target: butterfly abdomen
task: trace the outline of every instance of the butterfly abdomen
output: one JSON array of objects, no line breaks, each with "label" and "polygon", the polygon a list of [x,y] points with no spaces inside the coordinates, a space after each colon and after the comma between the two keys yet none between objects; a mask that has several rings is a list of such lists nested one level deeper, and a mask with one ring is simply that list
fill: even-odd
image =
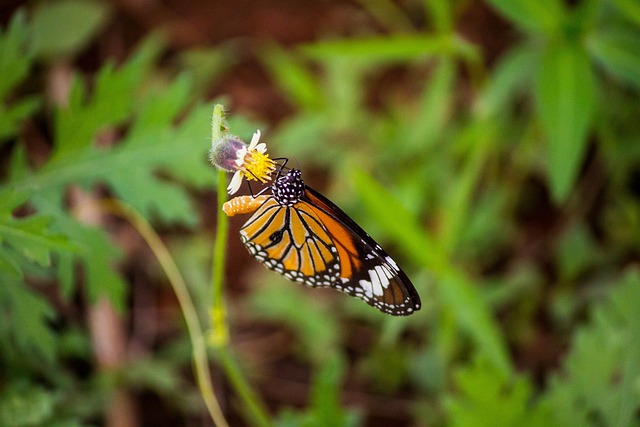
[{"label": "butterfly abdomen", "polygon": [[234,216],[234,215],[251,213],[258,209],[264,203],[268,196],[264,195],[255,197],[251,196],[239,196],[232,199],[224,203],[222,208],[224,213],[228,216]]}]

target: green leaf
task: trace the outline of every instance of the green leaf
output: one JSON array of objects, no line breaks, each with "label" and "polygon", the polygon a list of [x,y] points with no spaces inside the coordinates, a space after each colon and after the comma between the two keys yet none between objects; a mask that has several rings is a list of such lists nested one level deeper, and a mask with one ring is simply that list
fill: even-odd
[{"label": "green leaf", "polygon": [[12,18],[5,32],[0,32],[0,77],[0,101],[3,101],[13,88],[27,76],[32,62],[32,57],[27,50],[27,46],[29,31],[26,21],[24,11],[19,10]]},{"label": "green leaf", "polygon": [[632,21],[637,25],[640,25],[640,4],[635,0],[612,0],[612,2],[619,10],[624,17]]},{"label": "green leaf", "polygon": [[115,308],[121,312],[124,310],[127,286],[116,269],[114,252],[112,247],[107,244],[100,235],[99,242],[92,243],[91,248],[97,248],[102,249],[102,253],[93,252],[85,254],[83,258],[87,277],[87,283],[91,285],[87,287],[90,302],[94,303],[104,296],[113,304]]},{"label": "green leaf", "polygon": [[136,114],[136,119],[127,135],[130,144],[138,144],[137,137],[153,132],[158,129],[164,129],[169,128],[175,118],[186,106],[189,99],[188,96],[191,89],[191,82],[187,74],[181,74],[167,87],[160,91],[150,93],[144,99],[140,108]]},{"label": "green leaf", "polygon": [[421,95],[419,107],[416,116],[412,118],[408,134],[402,148],[413,149],[413,152],[423,151],[425,147],[430,147],[441,137],[451,115],[452,89],[455,79],[456,67],[454,61],[444,58],[436,64],[432,77]]},{"label": "green leaf", "polygon": [[435,29],[440,33],[447,33],[455,31],[455,20],[457,17],[455,12],[456,8],[455,4],[446,0],[437,0],[433,1],[423,2]]},{"label": "green leaf", "polygon": [[[74,251],[74,245],[69,243],[65,236],[53,233],[51,227],[54,217],[36,214],[20,218],[13,218],[12,211],[24,202],[28,193],[8,190],[0,191],[0,199],[4,199],[0,203],[0,244],[11,248],[27,260],[47,268],[50,264],[50,253],[55,250]],[[11,275],[15,275],[15,271],[11,266],[15,266],[15,261],[5,249],[0,254],[7,257],[3,261],[4,270]]]},{"label": "green leaf", "polygon": [[29,260],[46,267],[50,265],[49,253],[51,240],[43,235],[51,223],[52,218],[38,215],[34,215],[30,217],[17,219],[7,223],[0,223],[0,239],[18,250]]},{"label": "green leaf", "polygon": [[490,4],[511,21],[525,31],[538,32],[543,32],[549,34],[558,30],[565,14],[563,3],[558,0],[489,0]]},{"label": "green leaf", "polygon": [[278,418],[276,425],[280,427],[288,426],[313,427],[322,427],[326,426],[337,427],[355,427],[362,424],[360,415],[356,410],[344,409],[340,401],[340,390],[345,368],[343,358],[336,354],[326,359],[314,376],[309,405],[308,409],[297,414],[292,411],[284,411]]},{"label": "green leaf", "polygon": [[[420,264],[430,267],[437,267],[444,262],[437,243],[431,233],[418,223],[415,217],[403,207],[390,191],[383,187],[371,177],[360,170],[354,170],[353,177],[356,190],[365,207],[375,221],[388,233],[389,237],[395,239],[405,253]],[[394,209],[380,209],[385,206],[394,206]]]},{"label": "green leaf", "polygon": [[0,216],[4,217],[8,217],[12,215],[13,210],[19,207],[25,203],[29,200],[30,193],[18,191],[7,187],[3,187],[5,188],[0,188]]},{"label": "green leaf", "polygon": [[[86,186],[96,182],[103,182],[112,184],[117,193],[125,200],[138,208],[148,217],[156,215],[167,221],[178,221],[192,225],[196,222],[195,212],[185,192],[174,183],[157,178],[156,171],[164,169],[173,170],[182,167],[181,176],[186,176],[201,185],[210,179],[211,169],[207,164],[206,157],[207,146],[194,143],[193,134],[179,128],[175,129],[163,127],[147,132],[141,132],[133,139],[104,150],[87,147],[83,150],[74,150],[73,154],[48,163],[36,174],[28,176],[14,183],[17,188],[35,188],[40,193],[46,192],[50,195],[61,191],[70,183],[81,183]],[[204,106],[194,110],[195,117],[202,119],[206,117]],[[195,121],[191,117],[184,122],[192,131]]]},{"label": "green leaf", "polygon": [[[353,61],[346,57],[337,57],[326,61],[325,68],[326,75],[324,85],[326,94],[326,98],[330,100],[330,108],[325,110],[325,117],[330,130],[342,131],[351,128],[370,113],[363,110],[364,99],[366,95],[364,88],[364,81],[367,68],[355,61]],[[344,147],[339,148],[341,154]]]},{"label": "green leaf", "polygon": [[18,99],[11,104],[4,105],[5,101],[15,87],[25,79],[30,69],[32,62],[32,56],[27,52],[28,30],[23,11],[18,11],[12,18],[5,32],[0,32],[0,78],[0,143],[14,136],[18,131],[20,125],[27,117],[31,115],[40,104],[40,96],[29,96]]},{"label": "green leaf", "polygon": [[276,281],[262,285],[251,294],[250,301],[251,311],[256,318],[282,322],[293,330],[299,338],[302,349],[305,355],[315,362],[321,362],[336,352],[338,347],[340,327],[335,317],[328,316],[326,309],[320,306],[317,301],[304,294],[308,291],[295,284]]},{"label": "green leaf", "polygon": [[549,44],[544,52],[535,89],[538,112],[546,138],[549,159],[548,168],[551,190],[554,200],[560,202],[566,199],[574,184],[585,153],[587,140],[596,103],[596,80],[588,58],[579,46],[570,44]]},{"label": "green leaf", "polygon": [[449,185],[449,191],[443,196],[444,210],[449,213],[443,217],[440,234],[440,240],[444,250],[449,253],[453,253],[460,245],[464,233],[470,231],[470,223],[473,219],[473,215],[480,213],[473,207],[473,201],[476,197],[477,182],[481,179],[483,167],[489,155],[493,150],[491,145],[495,138],[492,134],[496,133],[489,120],[485,120],[466,127],[458,138],[459,144],[469,147],[459,169],[458,178],[455,182]]},{"label": "green leaf", "polygon": [[0,425],[7,427],[23,427],[45,425],[50,425],[50,418],[54,414],[56,399],[55,394],[38,385],[30,385],[25,381],[13,383],[0,392]]},{"label": "green leaf", "polygon": [[343,39],[316,43],[302,46],[302,52],[312,58],[319,59],[334,59],[340,57],[347,57],[350,61],[363,60],[375,62],[404,61],[430,58],[439,55],[453,55],[469,59],[478,58],[479,52],[475,46],[459,38],[447,34],[445,35],[392,35],[384,37],[360,39]]},{"label": "green leaf", "polygon": [[[195,107],[179,126],[171,127],[170,123],[148,127],[147,131],[136,132],[119,147],[117,152],[102,155],[104,173],[96,177],[110,183],[118,195],[149,218],[157,218],[165,222],[180,222],[189,226],[195,226],[197,222],[196,210],[187,192],[174,180],[158,178],[156,171],[168,172],[172,178],[183,179],[189,184],[201,186],[211,185],[214,175],[206,157],[207,145],[198,143],[197,135],[206,133],[206,128],[201,126],[208,121],[210,113],[208,106],[201,105]],[[99,159],[94,157],[89,163]]]},{"label": "green leaf", "polygon": [[327,100],[324,92],[313,73],[297,60],[295,55],[291,55],[275,45],[270,45],[261,56],[262,60],[268,68],[274,78],[279,85],[289,97],[295,103],[304,110],[318,110],[326,105]]},{"label": "green leaf", "polygon": [[640,393],[637,388],[640,377],[640,332],[640,308],[637,303],[640,299],[640,272],[636,269],[632,269],[616,284],[609,300],[591,310],[591,323],[578,331],[574,337],[570,352],[564,362],[562,372],[554,377],[546,399],[554,411],[554,416],[561,425],[592,426],[631,426],[637,424],[637,415],[640,410]]},{"label": "green leaf", "polygon": [[529,88],[532,80],[536,62],[539,58],[529,45],[519,45],[508,52],[503,56],[493,72],[490,79],[483,89],[474,106],[477,113],[482,117],[487,117],[500,116],[511,111],[513,103],[518,95],[526,92]]},{"label": "green leaf", "polygon": [[174,182],[166,179],[159,179],[154,175],[155,170],[170,171],[172,176],[185,179],[190,183],[203,186],[211,183],[213,174],[210,166],[206,160],[206,145],[197,143],[199,133],[204,137],[207,130],[202,124],[208,122],[210,111],[208,107],[200,105],[194,108],[186,118],[177,126],[172,126],[175,119],[185,108],[191,88],[191,81],[184,75],[175,80],[172,84],[160,93],[154,93],[145,100],[135,122],[122,145],[122,155],[129,152],[135,147],[151,152],[143,158],[138,158],[138,165],[131,167],[105,162],[103,168],[111,172],[101,177],[113,186],[118,196],[133,206],[147,217],[156,217],[166,222],[180,221],[190,226],[194,226],[197,220],[194,208],[187,193]]},{"label": "green leaf", "polygon": [[394,197],[389,191],[363,172],[356,170],[353,174],[355,187],[361,200],[369,213],[394,241],[418,266],[429,271],[435,278],[438,283],[438,291],[441,295],[443,305],[455,315],[459,325],[463,329],[474,339],[479,347],[498,370],[509,375],[512,370],[504,341],[500,335],[499,330],[488,308],[477,289],[468,277],[448,260],[448,256],[442,247],[417,219],[403,207],[401,202]]},{"label": "green leaf", "polygon": [[[156,217],[168,222],[179,221],[192,227],[198,219],[187,193],[174,182],[158,177],[157,172],[169,171],[177,177],[201,186],[212,182],[211,169],[206,160],[207,146],[194,142],[194,135],[200,133],[205,141],[207,130],[201,124],[207,122],[209,112],[206,106],[197,106],[176,126],[176,118],[184,113],[191,90],[191,81],[185,74],[179,77],[161,91],[155,91],[143,98],[137,93],[159,48],[159,41],[153,38],[146,41],[131,59],[121,68],[106,66],[99,72],[92,97],[87,98],[82,80],[77,79],[73,87],[68,109],[58,111],[54,152],[52,159],[34,174],[21,177],[13,184],[19,188],[34,188],[55,198],[60,197],[69,183],[78,183],[86,187],[98,182],[110,184],[118,195],[149,218]],[[124,121],[133,114],[135,108],[137,113],[123,142],[114,146],[103,148],[94,147],[92,143],[100,129]]]},{"label": "green leaf", "polygon": [[161,42],[158,38],[151,37],[145,40],[126,64],[118,69],[108,64],[102,67],[96,78],[93,95],[88,101],[84,82],[76,75],[71,88],[69,105],[56,111],[55,144],[53,156],[47,165],[56,164],[59,159],[63,162],[68,161],[71,152],[81,150],[91,145],[98,131],[106,127],[118,124],[127,118],[132,112],[138,101],[136,91],[142,84],[152,62],[159,53]]},{"label": "green leaf", "polygon": [[557,260],[557,267],[559,274],[561,280],[568,281],[577,279],[584,272],[593,267],[597,258],[596,246],[590,232],[584,224],[575,224],[567,228],[557,241],[557,247],[555,251],[555,257]]},{"label": "green leaf", "polygon": [[[170,176],[186,184],[198,187],[209,187],[214,184],[217,175],[213,173],[207,155],[210,144],[208,140],[206,144],[201,144],[201,140],[206,140],[209,130],[202,127],[202,122],[210,122],[211,108],[209,104],[197,104],[191,108],[187,116],[182,119],[178,125],[173,127],[168,133],[173,140],[176,151],[180,151],[179,155],[169,155],[163,163],[162,169],[167,171]],[[231,129],[242,131],[247,135],[252,135],[256,128],[254,124],[249,125],[238,123],[238,120],[230,120]]]},{"label": "green leaf", "polygon": [[[400,337],[394,337],[392,343],[388,345],[379,345],[369,351],[365,360],[357,366],[359,373],[366,373],[366,376],[375,384],[375,388],[387,394],[392,394],[397,392],[409,382],[415,381],[416,374],[407,363],[410,353],[402,341]],[[401,329],[399,333],[405,332]]]},{"label": "green leaf", "polygon": [[455,387],[458,391],[456,395],[449,395],[444,403],[450,413],[451,421],[450,425],[454,427],[521,427],[544,427],[558,425],[553,422],[549,409],[542,405],[531,402],[533,395],[533,384],[520,376],[510,381],[488,363],[477,360],[471,365],[460,369],[455,373]]},{"label": "green leaf", "polygon": [[97,33],[106,22],[109,15],[109,11],[106,3],[90,0],[59,0],[59,1],[42,3],[35,9],[32,19],[32,43],[31,50],[36,55],[51,58],[58,56],[70,56],[76,53],[91,41],[92,37]]},{"label": "green leaf", "polygon": [[23,273],[21,267],[19,258],[15,251],[11,250],[7,247],[0,245],[0,277],[5,276],[9,277],[9,279],[14,280],[23,278]]},{"label": "green leaf", "polygon": [[194,82],[194,89],[191,94],[196,96],[206,92],[217,79],[227,70],[241,60],[234,49],[233,44],[228,45],[227,44],[213,48],[209,47],[199,46],[178,52],[179,56],[178,61],[181,68],[186,70],[192,75]]},{"label": "green leaf", "polygon": [[605,27],[589,39],[588,48],[592,54],[596,59],[605,69],[618,78],[628,83],[635,85],[636,89],[640,89],[640,31],[633,31],[620,28],[607,28]]},{"label": "green leaf", "polygon": [[13,149],[13,151],[11,154],[8,171],[8,181],[10,182],[17,181],[23,179],[28,175],[30,171],[30,167],[28,163],[27,155],[26,150],[24,144],[16,144]]},{"label": "green leaf", "polygon": [[343,358],[336,354],[327,359],[315,375],[311,392],[311,409],[309,413],[309,419],[306,424],[312,426],[355,426],[359,424],[357,413],[347,409],[345,410],[341,404],[340,399],[341,382],[344,376],[345,364]]},{"label": "green leaf", "polygon": [[[66,214],[61,213],[56,216],[56,229],[66,236],[79,247],[75,257],[64,256],[59,258],[60,266],[57,270],[61,283],[66,285],[66,291],[70,295],[69,275],[73,268],[73,260],[81,260],[85,269],[86,289],[90,301],[94,302],[102,297],[108,298],[117,309],[123,309],[127,287],[116,269],[116,262],[121,255],[120,251],[109,239],[103,230],[87,226]],[[46,205],[35,198],[34,203],[44,210]]]},{"label": "green leaf", "polygon": [[288,158],[305,158],[307,163],[323,162],[328,163],[335,159],[328,150],[318,150],[317,147],[322,146],[328,141],[327,116],[311,112],[308,113],[302,112],[284,123],[278,128],[276,133],[270,138],[277,146],[281,153],[287,153]]},{"label": "green leaf", "polygon": [[3,108],[0,104],[0,143],[5,140],[15,136],[23,122],[39,108],[41,104],[41,99],[35,96],[33,97],[25,97],[14,103],[16,104]]},{"label": "green leaf", "polygon": [[11,280],[6,275],[2,278],[2,286],[0,286],[0,319],[3,324],[11,326],[7,329],[12,335],[12,340],[24,354],[29,354],[35,350],[40,356],[51,360],[55,354],[55,336],[49,324],[55,317],[55,311],[43,297],[30,290],[19,280]]},{"label": "green leaf", "polygon": [[157,219],[164,223],[179,222],[190,227],[197,225],[197,218],[194,214],[196,209],[184,189],[169,181],[160,181],[150,177],[148,169],[138,169],[132,168],[122,172],[128,173],[116,174],[104,179],[111,183],[119,198],[127,202],[146,217]]}]

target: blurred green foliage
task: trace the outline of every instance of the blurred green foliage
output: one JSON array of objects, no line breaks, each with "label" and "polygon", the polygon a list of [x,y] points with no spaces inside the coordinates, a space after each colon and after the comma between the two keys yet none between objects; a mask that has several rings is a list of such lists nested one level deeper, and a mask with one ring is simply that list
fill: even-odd
[{"label": "blurred green foliage", "polygon": [[345,364],[339,356],[335,355],[327,358],[323,365],[319,368],[313,380],[313,385],[311,391],[309,406],[304,412],[300,413],[291,410],[285,409],[274,424],[280,427],[292,427],[296,426],[307,427],[335,426],[354,427],[360,425],[361,417],[357,410],[343,407],[340,401],[340,394],[341,380],[344,374]]},{"label": "blurred green foliage", "polygon": [[[384,31],[361,28],[353,36],[328,38],[286,49],[272,42],[262,42],[258,59],[294,112],[264,134],[273,156],[287,156],[311,172],[326,172],[326,194],[397,255],[423,297],[424,309],[409,318],[388,318],[357,300],[302,288],[270,276],[253,276],[256,285],[241,303],[229,306],[232,321],[242,315],[288,329],[295,342],[294,356],[313,371],[307,407],[274,409],[273,422],[281,426],[364,426],[366,411],[340,403],[345,380],[358,377],[373,394],[411,396],[415,424],[464,426],[491,425],[638,426],[640,366],[640,271],[637,266],[640,244],[640,10],[636,0],[488,0],[485,5],[507,22],[516,36],[489,68],[482,48],[458,34],[457,21],[469,3],[435,0],[413,5],[423,16],[417,18],[390,1],[361,2]],[[66,101],[51,106],[43,88],[33,91],[39,67],[55,66],[55,58],[71,59],[90,43],[112,15],[105,3],[70,1],[46,2],[16,13],[0,34],[0,142],[6,166],[0,191],[0,426],[84,425],[103,416],[104,396],[118,384],[152,391],[187,414],[198,410],[197,390],[178,375],[189,362],[183,337],[110,377],[82,376],[71,367],[70,359],[91,363],[91,347],[85,325],[69,324],[58,304],[44,295],[56,294],[67,304],[80,289],[93,301],[105,296],[126,315],[130,282],[117,266],[124,255],[104,228],[88,223],[69,206],[69,188],[107,192],[129,204],[157,226],[180,225],[189,238],[172,246],[197,300],[206,301],[207,258],[192,191],[211,187],[214,174],[206,160],[211,104],[202,101],[202,91],[232,64],[236,46],[184,51],[172,69],[159,67],[163,37],[149,35],[123,64],[103,63],[93,77],[74,72]],[[49,151],[45,159],[33,161],[24,142],[23,123],[34,118],[45,123]],[[248,136],[254,129],[249,119],[231,116],[231,132]],[[367,330],[356,348],[344,348],[354,331]],[[526,362],[546,358],[558,358],[538,372]],[[60,15],[72,23],[60,31]]]},{"label": "blurred green foliage", "polygon": [[[168,81],[155,79],[155,64],[163,43],[158,36],[148,38],[124,65],[105,64],[95,77],[91,90],[87,89],[87,79],[79,74],[73,75],[66,104],[53,107],[50,113],[52,142],[50,154],[45,163],[33,168],[22,145],[13,143],[7,173],[0,191],[2,226],[0,230],[0,311],[3,384],[7,392],[2,407],[7,419],[15,419],[15,425],[49,425],[62,420],[54,410],[29,414],[39,419],[20,421],[15,412],[30,402],[29,392],[23,393],[24,403],[10,393],[11,387],[30,387],[50,406],[64,406],[74,401],[78,386],[74,371],[65,368],[65,355],[61,345],[65,330],[51,327],[62,320],[48,301],[26,283],[25,278],[43,280],[68,300],[81,286],[91,302],[106,296],[119,310],[124,311],[128,285],[116,264],[123,254],[103,229],[87,224],[79,213],[68,209],[68,190],[70,185],[89,191],[106,184],[119,198],[160,223],[180,223],[192,229],[197,225],[196,210],[187,190],[211,185],[212,176],[203,147],[192,142],[207,137],[211,106],[193,99],[191,78],[185,69]],[[59,26],[60,9],[80,16],[104,13],[104,5],[90,11],[84,1],[44,4],[29,22],[23,10],[16,14],[3,34],[0,67],[5,76],[1,110],[3,127],[2,144],[19,139],[19,123],[40,104],[40,97],[32,95],[17,101],[12,92],[29,76],[29,72],[42,58],[40,39],[49,39],[48,30]],[[95,139],[126,123],[127,131],[125,139],[96,146]],[[77,49],[88,41],[88,29],[80,26],[75,34],[65,34],[68,49]],[[91,419],[103,411],[102,404],[79,407],[64,416]],[[45,378],[52,394],[46,399],[45,389],[29,385],[28,378]],[[34,213],[17,217],[12,214],[20,206]],[[158,380],[161,370],[147,371],[148,379]],[[173,361],[173,376],[184,361]],[[164,387],[160,391],[169,398],[171,388]],[[137,377],[133,384],[146,384]],[[102,391],[93,389],[97,397]]]}]

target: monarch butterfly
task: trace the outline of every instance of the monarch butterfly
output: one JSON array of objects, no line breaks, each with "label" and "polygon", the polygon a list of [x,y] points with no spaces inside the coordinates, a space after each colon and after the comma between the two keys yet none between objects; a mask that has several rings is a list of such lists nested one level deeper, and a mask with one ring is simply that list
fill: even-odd
[{"label": "monarch butterfly", "polygon": [[300,282],[311,287],[330,287],[361,299],[385,313],[398,316],[410,315],[421,307],[419,295],[406,275],[389,255],[357,224],[338,207],[319,193],[303,183],[300,170],[290,169],[286,174],[278,173],[278,177],[270,188],[271,195],[239,196],[227,202],[223,208],[227,215],[254,213],[240,229],[241,239],[249,253],[268,268],[295,282]]}]

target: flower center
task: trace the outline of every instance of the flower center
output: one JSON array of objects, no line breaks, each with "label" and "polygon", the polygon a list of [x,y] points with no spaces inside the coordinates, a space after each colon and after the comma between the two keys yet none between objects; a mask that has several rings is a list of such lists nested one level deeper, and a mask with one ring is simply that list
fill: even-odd
[{"label": "flower center", "polygon": [[270,180],[270,176],[276,170],[276,163],[269,158],[268,154],[263,154],[256,150],[252,150],[247,153],[244,158],[243,171],[243,175],[249,180],[259,180],[264,183]]}]

